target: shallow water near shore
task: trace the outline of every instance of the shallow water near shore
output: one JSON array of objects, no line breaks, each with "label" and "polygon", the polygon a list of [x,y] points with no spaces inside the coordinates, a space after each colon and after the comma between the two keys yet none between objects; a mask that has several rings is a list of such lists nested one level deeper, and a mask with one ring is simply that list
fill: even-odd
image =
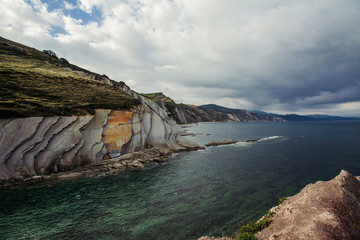
[{"label": "shallow water near shore", "polygon": [[[230,235],[236,231],[238,224],[246,223],[247,219],[254,220],[258,219],[282,197],[296,194],[307,184],[320,180],[328,180],[338,175],[341,169],[345,169],[356,175],[360,175],[360,122],[288,122],[286,123],[200,123],[199,126],[186,128],[199,135],[188,138],[204,145],[212,140],[216,141],[234,139],[240,141],[232,145],[209,147],[205,150],[178,154],[172,158],[165,165],[149,166],[141,170],[127,171],[108,177],[59,182],[50,186],[43,185],[21,190],[5,190],[0,192],[0,239],[183,239],[195,239],[203,235]],[[246,143],[242,141],[260,139],[259,141]]]}]

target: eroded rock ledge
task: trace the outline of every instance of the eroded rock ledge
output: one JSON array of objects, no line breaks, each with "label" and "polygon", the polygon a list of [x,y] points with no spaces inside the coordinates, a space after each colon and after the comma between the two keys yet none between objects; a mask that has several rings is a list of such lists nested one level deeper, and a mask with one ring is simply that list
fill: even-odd
[{"label": "eroded rock ledge", "polygon": [[[64,172],[57,173],[53,173],[49,175],[36,175],[26,178],[6,179],[0,180],[0,189],[10,188],[11,187],[24,186],[24,187],[40,183],[54,182],[66,179],[71,179],[93,177],[101,177],[113,174],[127,169],[131,170],[144,168],[147,165],[152,165],[165,164],[169,159],[170,154],[177,151],[172,151],[164,154],[162,149],[151,148],[149,149],[145,149],[138,152],[122,155],[118,157],[93,163]],[[201,149],[203,147],[196,147],[186,149],[189,151]]]},{"label": "eroded rock ledge", "polygon": [[204,145],[206,146],[214,146],[227,145],[234,144],[238,142],[237,140],[224,140],[216,142],[215,141],[211,141],[208,143]]},{"label": "eroded rock ledge", "polygon": [[[270,225],[255,235],[260,240],[273,240],[277,239],[286,240],[306,240],[310,239],[315,240],[329,240],[336,239],[349,240],[360,239],[360,177],[355,177],[343,169],[340,174],[330,181],[319,181],[314,184],[309,184],[296,195],[288,198],[280,205],[271,209],[275,213]],[[201,240],[215,240],[218,238],[206,237],[202,237]],[[225,240],[232,239],[224,237],[219,239]]]}]

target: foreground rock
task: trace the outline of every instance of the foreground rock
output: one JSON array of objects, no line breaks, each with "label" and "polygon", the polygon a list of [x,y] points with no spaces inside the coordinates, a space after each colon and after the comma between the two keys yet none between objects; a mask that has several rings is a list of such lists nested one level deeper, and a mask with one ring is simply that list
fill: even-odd
[{"label": "foreground rock", "polygon": [[360,239],[360,177],[355,177],[348,172],[343,170],[338,176],[331,180],[326,182],[320,181],[314,184],[309,184],[298,194],[285,200],[283,204],[276,208],[276,213],[270,226],[257,234],[257,239],[309,239],[318,240],[341,239]]},{"label": "foreground rock", "polygon": [[224,140],[216,142],[212,141],[204,145],[207,146],[214,146],[225,145],[234,144],[238,142],[237,140]]},{"label": "foreground rock", "polygon": [[[274,240],[278,239],[285,240],[330,240],[334,239],[351,240],[360,239],[360,177],[355,177],[343,169],[340,174],[333,179],[326,182],[320,181],[314,184],[309,184],[299,193],[292,197],[288,197],[283,203],[278,206],[271,209],[275,213],[269,226],[256,234],[256,238],[260,240]],[[213,240],[232,239],[224,237],[222,238],[203,237],[198,240]]]}]

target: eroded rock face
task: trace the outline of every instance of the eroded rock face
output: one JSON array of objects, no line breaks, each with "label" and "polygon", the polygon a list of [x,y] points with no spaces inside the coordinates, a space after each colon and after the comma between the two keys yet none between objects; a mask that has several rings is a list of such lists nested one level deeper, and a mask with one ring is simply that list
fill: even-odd
[{"label": "eroded rock face", "polygon": [[257,234],[258,239],[309,239],[318,240],[341,239],[360,239],[360,178],[352,175],[348,172],[343,170],[338,176],[331,180],[326,182],[319,182],[307,185],[301,192],[296,195],[285,200],[279,207],[275,208],[276,213],[273,221],[269,227]]},{"label": "eroded rock face", "polygon": [[121,155],[122,146],[126,143],[130,141],[132,137],[132,120],[133,112],[123,111],[112,111],[108,116],[108,120],[104,127],[102,135],[102,140],[104,143],[107,151],[112,158],[117,157]]},{"label": "eroded rock face", "polygon": [[[124,154],[131,153],[150,147],[159,148],[163,153],[200,147],[180,136],[180,128],[172,121],[166,119],[163,112],[156,112],[144,104],[131,111],[96,110],[96,115],[61,117],[37,117],[13,119],[0,119],[0,179],[21,178],[66,171],[77,167],[100,161],[107,157],[114,158]],[[156,106],[152,106],[156,110]]]}]

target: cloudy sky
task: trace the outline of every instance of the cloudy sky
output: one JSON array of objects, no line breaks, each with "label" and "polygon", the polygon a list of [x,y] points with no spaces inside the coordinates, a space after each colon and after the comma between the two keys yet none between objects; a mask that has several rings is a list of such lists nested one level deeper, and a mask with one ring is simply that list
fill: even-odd
[{"label": "cloudy sky", "polygon": [[349,116],[360,116],[360,0],[354,0],[203,0],[1,0],[0,11],[0,36],[40,49],[50,49],[75,64],[96,72],[105,74],[117,81],[124,81],[137,92],[162,92],[179,102],[198,105],[212,103],[233,108],[265,110],[269,112],[310,114],[315,113]]}]

